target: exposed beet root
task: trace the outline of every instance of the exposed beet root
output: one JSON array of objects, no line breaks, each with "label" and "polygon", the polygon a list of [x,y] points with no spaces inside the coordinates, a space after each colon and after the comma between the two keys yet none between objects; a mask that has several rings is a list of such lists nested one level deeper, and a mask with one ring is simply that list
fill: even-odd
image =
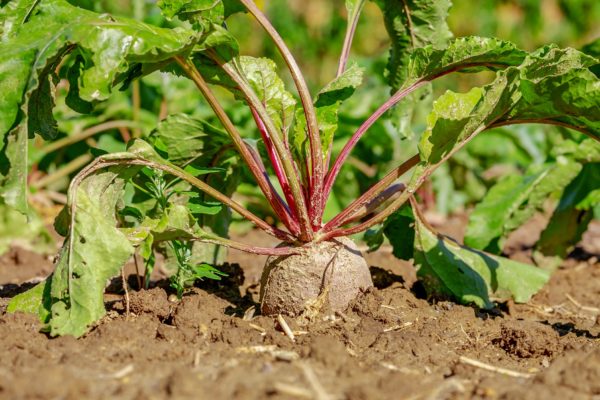
[{"label": "exposed beet root", "polygon": [[372,286],[373,284],[367,263],[353,241],[347,238],[336,238],[335,240],[313,244],[304,254],[287,256],[271,257],[267,260],[261,279],[261,310],[263,315],[284,314],[295,316],[301,314],[305,309],[307,305],[316,301],[320,294],[328,295],[328,304],[332,311],[344,311],[351,300],[355,298],[360,291]]}]

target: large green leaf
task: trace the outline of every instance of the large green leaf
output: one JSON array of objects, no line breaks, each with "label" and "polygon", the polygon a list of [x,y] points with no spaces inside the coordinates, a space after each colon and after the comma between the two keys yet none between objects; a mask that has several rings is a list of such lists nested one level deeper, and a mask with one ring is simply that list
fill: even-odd
[{"label": "large green leaf", "polygon": [[[497,73],[496,81],[482,88],[475,88],[468,92],[459,94],[448,92],[438,99],[428,119],[428,127],[421,140],[419,147],[422,163],[416,170],[410,185],[415,188],[436,168],[462,147],[474,136],[490,127],[516,123],[544,123],[565,126],[581,131],[597,141],[600,137],[600,81],[588,68],[598,61],[573,49],[559,49],[553,46],[547,46],[527,56],[519,67],[510,67]],[[576,164],[546,172],[547,180],[533,176],[522,181],[517,178],[511,178],[490,194],[490,198],[479,207],[486,209],[482,218],[476,213],[468,240],[481,247],[487,247],[494,239],[511,230],[532,214],[548,195],[569,183],[578,170],[578,162],[572,161]],[[589,140],[577,152],[575,160],[595,157]],[[567,188],[565,194],[571,191]]]},{"label": "large green leaf", "polygon": [[78,80],[80,98],[87,101],[96,101],[108,98],[118,77],[141,63],[157,64],[165,61],[189,48],[197,40],[195,32],[184,28],[166,29],[154,27],[137,21],[90,12],[73,6],[63,0],[47,0],[39,3],[33,13],[17,34],[7,41],[0,43],[0,91],[3,95],[0,100],[0,150],[0,183],[3,201],[22,210],[26,209],[25,191],[27,168],[27,139],[37,133],[46,138],[52,138],[56,133],[52,109],[54,88],[52,78],[55,68],[66,54],[75,51],[88,60],[87,68],[81,71]]},{"label": "large green leaf", "polygon": [[488,38],[473,36],[452,39],[446,48],[440,49],[432,45],[417,49],[411,54],[407,61],[406,75],[402,84],[403,89],[422,79],[429,80],[449,71],[476,72],[483,70],[500,70],[512,66],[519,66],[525,59],[528,53],[517,48],[513,43],[494,38]]},{"label": "large green leaf", "polygon": [[417,215],[414,259],[419,268],[417,274],[424,283],[428,291],[438,294],[448,295],[464,303],[473,303],[482,308],[493,308],[493,301],[504,301],[512,298],[516,302],[526,302],[549,280],[549,273],[541,269],[500,257],[495,256],[460,245],[430,230]]},{"label": "large green leaf", "polygon": [[598,111],[600,107],[600,80],[588,68],[599,63],[596,59],[588,56],[573,49],[560,49],[554,46],[547,46],[537,51],[527,58],[523,64],[519,67],[520,73],[518,84],[519,92],[518,98],[513,99],[512,107],[501,120],[509,123],[522,122],[540,122],[564,125],[584,131],[596,139],[600,141],[600,115]]},{"label": "large green leaf", "polygon": [[475,135],[490,127],[506,124],[530,122],[538,123],[559,124],[583,131],[595,140],[600,140],[600,116],[597,111],[600,107],[600,80],[589,71],[588,67],[595,64],[596,60],[573,49],[559,49],[549,45],[528,56],[520,66],[508,68],[497,73],[497,77],[494,82],[482,88],[473,88],[470,92],[460,94],[449,92],[439,97],[428,119],[428,126],[421,139],[419,149],[422,160],[428,164],[437,164],[444,161],[458,150]]}]

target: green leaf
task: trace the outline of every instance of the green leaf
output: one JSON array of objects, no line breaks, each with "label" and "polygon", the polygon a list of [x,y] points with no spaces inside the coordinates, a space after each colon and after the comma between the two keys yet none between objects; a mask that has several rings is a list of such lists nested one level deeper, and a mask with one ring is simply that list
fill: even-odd
[{"label": "green leaf", "polygon": [[173,19],[176,15],[179,19],[193,22],[207,22],[220,24],[223,23],[225,16],[225,8],[223,1],[217,0],[159,0],[157,4],[164,16],[169,19]]},{"label": "green leaf", "polygon": [[41,0],[12,0],[4,3],[7,3],[0,7],[0,41],[6,41],[18,33],[22,26],[26,21],[40,1]]},{"label": "green leaf", "polygon": [[105,313],[103,294],[107,280],[117,275],[126,262],[133,253],[133,248],[123,233],[116,228],[115,208],[121,197],[126,177],[135,172],[138,168],[117,166],[95,174],[85,179],[78,188],[76,194],[71,193],[70,203],[74,208],[75,213],[52,279],[51,288],[52,305],[49,326],[51,336],[65,335],[82,336],[87,330],[88,326],[102,317]]},{"label": "green leaf", "polygon": [[415,262],[419,267],[417,274],[424,283],[428,291],[444,295],[448,295],[463,303],[473,303],[482,308],[493,308],[493,301],[504,301],[512,298],[516,302],[521,303],[526,302],[549,280],[549,273],[540,269],[504,258],[495,256],[460,245],[446,238],[431,231],[418,217],[416,223],[415,254]]},{"label": "green leaf", "polygon": [[428,128],[419,144],[419,149],[422,159],[426,160],[431,163],[435,163],[439,162],[443,159],[451,152],[455,145],[467,139],[467,135],[471,133],[480,125],[482,117],[477,115],[477,108],[484,97],[484,90],[480,88],[473,88],[468,93],[460,94],[448,91],[437,99],[427,120]]},{"label": "green leaf", "polygon": [[167,29],[150,26],[134,20],[93,13],[71,5],[63,0],[47,0],[39,3],[33,13],[15,36],[0,44],[0,107],[0,185],[4,202],[24,211],[27,207],[25,196],[27,165],[27,138],[39,133],[47,138],[55,134],[55,123],[51,112],[53,101],[53,86],[51,80],[54,69],[67,53],[77,51],[90,61],[79,77],[79,97],[85,101],[104,100],[109,96],[119,76],[126,73],[133,66],[142,63],[158,64],[190,48],[197,39],[195,32],[183,28]]},{"label": "green leaf", "polygon": [[598,204],[597,194],[600,189],[600,163],[585,164],[575,179],[566,187],[560,200],[548,224],[543,232],[536,246],[536,260],[543,264],[553,263],[542,259],[547,258],[563,259],[572,250],[573,246],[579,242],[594,214],[593,208]]},{"label": "green leaf", "polygon": [[517,48],[513,43],[494,38],[488,38],[473,36],[452,39],[446,48],[441,49],[431,45],[414,50],[407,61],[406,74],[405,79],[401,87],[405,88],[422,79],[428,80],[448,71],[477,72],[484,70],[498,71],[513,66],[519,66],[525,59],[528,53]]},{"label": "green leaf", "polygon": [[316,107],[324,107],[336,104],[338,105],[345,100],[352,96],[356,88],[361,85],[363,80],[364,68],[359,67],[357,63],[351,63],[345,71],[322,88],[317,95],[314,103]]},{"label": "green leaf", "polygon": [[272,60],[265,58],[258,58],[246,56],[239,57],[239,67],[242,73],[261,102],[265,107],[268,114],[275,126],[281,133],[283,137],[287,137],[288,131],[293,120],[296,101],[292,95],[286,90],[283,82],[277,74],[277,65]]},{"label": "green leaf", "polygon": [[228,135],[223,131],[202,120],[196,119],[185,114],[176,114],[169,116],[160,122],[157,127],[149,136],[149,141],[161,151],[166,153],[165,156],[168,160],[177,165],[185,164],[193,160],[198,160],[198,165],[208,166],[212,157],[224,146],[230,143]]},{"label": "green leaf", "polygon": [[554,46],[547,46],[531,54],[519,68],[520,72],[519,81],[519,95],[514,100],[511,108],[501,120],[508,122],[543,122],[569,126],[584,131],[596,140],[600,140],[600,117],[597,111],[600,107],[600,80],[588,68],[598,63],[597,60],[573,49],[560,49]]},{"label": "green leaf", "polygon": [[388,82],[394,91],[399,89],[406,79],[408,62],[411,53],[416,49],[430,45],[436,48],[444,48],[452,35],[447,25],[446,20],[451,3],[450,0],[374,0],[383,12],[385,25],[391,40],[391,48],[386,73]]},{"label": "green leaf", "polygon": [[539,172],[522,176],[518,175],[509,175],[491,188],[482,201],[478,203],[470,216],[465,238],[465,245],[499,254],[503,247],[503,241],[509,233],[516,229],[533,216],[536,211],[541,210],[544,203],[552,194],[562,192],[567,185],[575,178],[581,169],[581,164],[565,158],[545,167]]},{"label": "green leaf", "polygon": [[[344,72],[326,85],[319,91],[314,102],[321,138],[322,147],[324,156],[326,159],[332,144],[335,134],[338,129],[338,112],[342,103],[353,95],[356,89],[361,85],[363,78],[364,70],[355,63],[351,63]],[[300,108],[296,110],[296,122],[291,139],[293,145],[293,149],[299,159],[304,160],[308,157],[306,123],[306,119],[303,110]]]},{"label": "green leaf", "polygon": [[219,202],[209,201],[195,201],[192,199],[187,206],[188,210],[193,214],[215,215],[219,213],[224,209],[223,204]]},{"label": "green leaf", "polygon": [[415,217],[409,204],[405,204],[405,205],[385,220],[383,232],[388,239],[393,249],[392,253],[397,258],[404,260],[409,260],[413,258],[414,254],[415,228]]},{"label": "green leaf", "polygon": [[551,45],[541,49],[528,56],[520,66],[508,68],[497,73],[497,77],[494,82],[482,88],[475,88],[464,94],[449,92],[439,97],[428,119],[428,126],[421,139],[419,149],[423,161],[429,164],[439,164],[452,155],[474,136],[490,127],[516,123],[532,122],[564,125],[581,131],[600,141],[600,116],[597,111],[600,107],[600,80],[587,69],[595,60],[573,49],[559,49]]},{"label": "green leaf", "polygon": [[[385,26],[391,41],[390,53],[384,77],[394,93],[407,81],[409,72],[409,61],[413,52],[418,49],[430,45],[434,48],[439,49],[444,48],[452,35],[446,21],[451,4],[450,0],[374,0],[383,12]],[[429,84],[408,96],[393,109],[394,122],[403,137],[410,139],[413,135],[411,124],[415,108],[419,103],[430,100],[431,87]]]},{"label": "green leaf", "polygon": [[221,280],[221,277],[229,275],[220,271],[214,267],[208,264],[204,263],[194,266],[193,269],[194,275],[194,279],[201,279],[206,278],[216,280]]},{"label": "green leaf", "polygon": [[12,298],[7,306],[6,311],[10,313],[21,312],[37,315],[42,323],[47,323],[51,315],[50,312],[50,291],[53,275],[50,276],[35,286],[31,289],[17,295]]}]

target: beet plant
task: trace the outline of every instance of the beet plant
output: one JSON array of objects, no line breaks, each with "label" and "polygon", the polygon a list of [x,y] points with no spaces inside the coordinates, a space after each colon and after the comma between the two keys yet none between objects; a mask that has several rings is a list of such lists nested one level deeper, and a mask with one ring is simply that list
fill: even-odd
[{"label": "beet plant", "polygon": [[[363,69],[349,60],[352,41],[365,0],[347,0],[348,24],[336,76],[316,94],[311,94],[296,60],[272,24],[252,0],[158,0],[158,5],[174,27],[160,27],[76,8],[64,0],[13,0],[2,7],[0,62],[0,131],[2,138],[0,175],[1,201],[25,213],[27,209],[28,139],[38,135],[49,141],[57,134],[53,113],[55,87],[61,77],[69,82],[66,104],[77,112],[88,113],[115,90],[157,70],[191,79],[220,122],[217,127],[187,115],[168,116],[147,138],[131,140],[126,151],[98,156],[70,182],[67,205],[56,221],[57,231],[66,237],[53,274],[46,281],[13,299],[8,310],[37,312],[52,335],[81,335],[104,314],[103,291],[107,280],[117,275],[137,249],[151,267],[155,248],[166,242],[185,268],[179,270],[173,281],[178,291],[196,277],[219,277],[211,266],[194,266],[190,256],[193,243],[206,243],[269,256],[261,282],[261,312],[297,315],[325,307],[342,311],[355,296],[372,284],[367,265],[351,236],[380,226],[379,237],[387,236],[396,254],[411,255],[428,287],[482,307],[489,307],[493,300],[512,298],[526,302],[549,278],[545,271],[457,244],[433,231],[421,214],[414,194],[436,169],[479,134],[496,127],[530,123],[556,125],[586,134],[590,142],[600,140],[600,81],[597,75],[598,58],[573,49],[550,45],[529,53],[496,38],[470,37],[453,38],[446,21],[450,0],[376,0],[391,38],[391,48],[385,76],[393,93],[356,131],[339,152],[334,153],[332,143],[338,127],[338,110],[362,83]],[[492,83],[461,93],[448,91],[436,99],[419,142],[418,153],[399,164],[331,220],[324,221],[324,211],[339,172],[360,139],[378,119],[392,114],[404,124],[434,81],[449,74],[485,71],[496,73]],[[288,91],[273,60],[243,55],[226,22],[230,14],[248,12],[272,40],[290,74],[297,96]],[[238,214],[282,243],[272,249],[230,240],[204,222],[228,210]],[[279,221],[271,225],[234,198],[235,165],[249,172]],[[259,144],[244,139],[216,95],[215,86],[227,90],[250,111],[261,139]],[[141,191],[153,199],[152,206],[144,208],[133,200]],[[589,157],[598,157],[598,145],[586,142]]]}]

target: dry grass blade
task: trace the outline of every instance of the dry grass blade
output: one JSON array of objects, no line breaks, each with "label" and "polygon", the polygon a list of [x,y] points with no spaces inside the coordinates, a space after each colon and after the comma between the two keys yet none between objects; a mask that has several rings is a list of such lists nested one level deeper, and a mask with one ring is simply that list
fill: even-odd
[{"label": "dry grass blade", "polygon": [[571,296],[570,294],[566,293],[565,295],[569,301],[575,305],[578,308],[583,311],[584,311],[595,314],[600,314],[600,308],[595,307],[585,306],[580,303]]},{"label": "dry grass blade", "polygon": [[289,337],[292,342],[295,342],[295,337],[293,332],[281,314],[278,314],[277,319],[279,324],[283,330],[285,334]]},{"label": "dry grass blade", "polygon": [[253,329],[254,329],[260,332],[261,336],[267,335],[266,334],[266,330],[260,326],[253,323],[249,323],[248,325]]},{"label": "dry grass blade", "polygon": [[244,312],[243,319],[245,321],[250,321],[254,318],[255,312],[255,306],[251,306]]},{"label": "dry grass blade", "polygon": [[498,367],[488,364],[466,357],[460,355],[459,361],[464,364],[479,368],[485,370],[517,378],[530,378],[534,376],[534,374],[520,372],[500,367]]},{"label": "dry grass blade", "polygon": [[294,397],[309,399],[313,399],[313,393],[309,390],[304,388],[281,382],[276,382],[273,387],[274,391],[283,395]]},{"label": "dry grass blade", "polygon": [[290,362],[296,360],[300,358],[298,354],[293,351],[283,350],[279,349],[276,345],[258,345],[256,346],[244,346],[236,348],[236,352],[243,354],[257,354],[266,353],[277,359],[277,360]]},{"label": "dry grass blade", "polygon": [[406,328],[414,324],[413,323],[409,321],[402,324],[398,324],[387,328],[384,328],[383,331],[385,333],[400,330],[404,328]]},{"label": "dry grass blade", "polygon": [[127,365],[116,372],[109,375],[108,377],[114,379],[121,379],[132,373],[134,369],[133,364],[129,364]]}]

